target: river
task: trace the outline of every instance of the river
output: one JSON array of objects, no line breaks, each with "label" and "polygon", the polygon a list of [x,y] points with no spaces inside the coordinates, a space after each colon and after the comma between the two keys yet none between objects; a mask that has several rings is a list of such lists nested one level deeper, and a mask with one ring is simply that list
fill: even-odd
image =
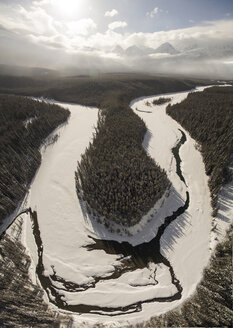
[{"label": "river", "polygon": [[[32,257],[36,274],[33,278],[39,280],[47,295],[47,300],[58,308],[81,314],[77,320],[97,319],[106,322],[113,316],[120,320],[140,321],[173,308],[178,305],[193,292],[209,259],[208,239],[211,226],[210,214],[211,210],[207,181],[201,156],[196,148],[195,143],[185,131],[164,112],[167,104],[160,106],[152,106],[149,110],[145,102],[158,98],[158,96],[138,99],[131,103],[132,108],[143,118],[149,128],[143,144],[145,148],[166,171],[173,186],[161,209],[156,210],[152,219],[131,237],[117,235],[108,231],[101,225],[84,213],[76,195],[74,175],[77,164],[92,138],[98,115],[98,109],[71,104],[57,103],[71,110],[70,122],[57,131],[60,135],[56,143],[42,149],[42,163],[32,184],[26,204],[32,209],[31,220],[25,220],[24,241]],[[172,104],[186,98],[188,92],[170,94]]]}]

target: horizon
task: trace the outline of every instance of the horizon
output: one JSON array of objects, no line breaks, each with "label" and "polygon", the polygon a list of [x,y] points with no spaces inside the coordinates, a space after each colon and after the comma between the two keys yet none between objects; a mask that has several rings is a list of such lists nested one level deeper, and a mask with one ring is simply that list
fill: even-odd
[{"label": "horizon", "polygon": [[6,1],[0,4],[0,35],[1,45],[0,64],[33,67],[42,67],[79,74],[97,72],[132,72],[186,75],[226,79],[233,79],[233,2],[228,0],[220,1],[162,0],[149,0],[145,3],[139,0],[134,1],[122,0],[116,3],[111,0],[101,0],[97,1],[89,0],[43,0],[31,1],[27,0],[13,1]]}]

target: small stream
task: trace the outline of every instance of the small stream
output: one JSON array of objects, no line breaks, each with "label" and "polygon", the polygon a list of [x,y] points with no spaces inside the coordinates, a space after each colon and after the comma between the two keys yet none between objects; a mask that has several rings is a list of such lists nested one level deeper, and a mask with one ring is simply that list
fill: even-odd
[{"label": "small stream", "polygon": [[187,139],[185,133],[180,129],[178,130],[181,132],[182,136],[179,142],[176,147],[172,148],[172,152],[176,160],[176,172],[179,177],[185,184],[187,186],[181,170],[181,159],[179,155],[179,150],[181,146],[185,143]]},{"label": "small stream", "polygon": [[[105,314],[110,316],[141,311],[143,303],[156,302],[170,302],[181,298],[182,294],[182,287],[179,282],[169,261],[161,254],[160,241],[163,234],[168,225],[175,220],[189,208],[189,193],[186,191],[186,199],[184,205],[178,208],[172,215],[165,218],[164,222],[159,228],[156,236],[150,242],[146,242],[139,245],[133,246],[127,242],[119,242],[112,240],[103,240],[94,238],[90,236],[91,243],[85,247],[88,251],[99,250],[104,250],[107,254],[122,255],[120,262],[121,265],[116,267],[113,273],[106,277],[93,277],[94,281],[87,285],[79,285],[65,280],[57,275],[53,267],[53,274],[46,276],[44,272],[45,270],[43,263],[43,243],[41,237],[38,221],[37,212],[30,212],[32,223],[32,228],[35,241],[37,247],[38,263],[36,269],[36,273],[43,288],[46,292],[50,301],[60,309],[80,313],[90,313]],[[125,273],[140,269],[146,268],[150,263],[159,264],[161,263],[169,268],[172,284],[176,287],[177,291],[173,296],[167,297],[159,297],[131,304],[125,307],[110,308],[104,307],[80,304],[72,305],[67,304],[63,299],[62,291],[80,293],[90,288],[95,288],[96,284],[105,280],[117,279]],[[181,180],[186,183],[180,167],[181,161],[179,154],[180,147],[185,143],[186,139],[184,132],[180,130],[182,136],[179,142],[172,150],[176,163],[177,169],[176,171]],[[59,287],[53,285],[53,282],[59,282]],[[156,285],[156,273],[154,279]]]}]

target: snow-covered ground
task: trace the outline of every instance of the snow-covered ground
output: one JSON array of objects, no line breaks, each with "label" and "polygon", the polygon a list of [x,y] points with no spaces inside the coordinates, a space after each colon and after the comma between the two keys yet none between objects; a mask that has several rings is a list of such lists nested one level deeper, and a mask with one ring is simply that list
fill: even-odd
[{"label": "snow-covered ground", "polygon": [[[210,256],[209,247],[209,242],[212,218],[211,217],[210,194],[208,187],[208,181],[200,152],[195,147],[196,143],[189,135],[179,124],[166,114],[166,104],[158,106],[153,106],[150,113],[136,112],[145,122],[149,130],[152,134],[148,150],[150,154],[166,171],[175,189],[175,193],[180,199],[184,199],[184,192],[187,189],[190,195],[190,202],[188,210],[169,225],[161,239],[161,252],[170,262],[183,288],[182,299],[168,304],[160,304],[156,305],[156,314],[164,312],[176,306],[193,293],[197,284],[201,278],[203,270],[207,264]],[[177,175],[174,160],[171,166],[171,149],[181,133],[179,129],[185,132],[187,140],[180,150],[180,156],[182,161],[181,166],[182,172],[186,182],[187,188]],[[133,103],[132,107],[142,110],[149,110],[146,101],[151,102],[158,97],[149,97]],[[173,94],[166,95],[172,98],[171,105],[180,102],[187,97],[188,92]],[[205,88],[201,87],[196,90],[201,91]]]},{"label": "snow-covered ground", "polygon": [[[85,246],[94,242],[89,235],[99,238],[122,241],[127,240],[134,246],[150,240],[156,235],[158,227],[163,221],[165,217],[172,214],[179,206],[184,205],[187,190],[190,196],[190,202],[188,210],[167,227],[161,239],[161,252],[170,262],[178,279],[183,287],[182,298],[171,302],[153,302],[143,303],[141,311],[113,316],[89,313],[74,316],[78,327],[106,323],[107,327],[123,326],[148,319],[152,316],[165,312],[176,307],[192,294],[201,278],[203,270],[208,263],[210,256],[210,238],[212,223],[209,191],[202,158],[193,139],[183,130],[181,126],[167,115],[165,109],[168,104],[148,107],[146,101],[151,102],[160,96],[143,98],[134,101],[130,104],[134,110],[138,109],[153,112],[149,113],[135,111],[145,122],[148,128],[143,144],[145,148],[161,167],[165,169],[173,186],[162,207],[158,209],[151,221],[135,229],[135,235],[128,237],[123,237],[106,230],[103,225],[97,223],[84,214],[76,195],[74,174],[77,164],[92,138],[98,115],[98,109],[71,104],[59,104],[71,110],[71,116],[68,124],[60,128],[59,132],[60,136],[54,144],[42,148],[42,163],[32,184],[25,204],[37,212],[40,231],[43,244],[43,262],[45,267],[46,275],[52,275],[55,270],[56,275],[67,281],[80,285],[93,283],[96,277],[105,278],[114,273],[115,267],[122,267],[122,255],[109,255],[103,250],[88,250]],[[171,275],[166,265],[149,263],[146,268],[124,273],[118,279],[100,280],[94,288],[90,288],[82,292],[61,291],[66,302],[71,305],[80,304],[114,308],[126,306],[160,297],[168,297],[174,295],[177,291],[175,287],[171,282]],[[33,261],[31,269],[32,277],[35,281],[35,267],[37,263],[37,251],[31,227],[30,217],[24,214],[24,227],[23,242],[26,246]],[[180,155],[182,162],[181,167],[186,183],[182,182],[176,173],[176,164],[171,150],[181,138],[180,129],[185,132],[187,140],[180,150]],[[182,92],[166,95],[172,98],[171,104],[183,101],[189,92]],[[229,211],[222,210],[225,216],[232,214],[232,205],[228,203]],[[61,288],[61,283],[57,282],[56,286]]]},{"label": "snow-covered ground", "polygon": [[[211,250],[214,250],[216,246],[219,242],[223,241],[224,238],[227,230],[229,229],[229,225],[233,223],[233,181],[232,181],[222,187],[219,194],[218,203],[218,212],[217,216],[213,219],[212,224],[211,234],[210,247]],[[230,173],[231,171],[231,176],[233,176],[233,156],[232,154],[231,161],[229,167]]]}]

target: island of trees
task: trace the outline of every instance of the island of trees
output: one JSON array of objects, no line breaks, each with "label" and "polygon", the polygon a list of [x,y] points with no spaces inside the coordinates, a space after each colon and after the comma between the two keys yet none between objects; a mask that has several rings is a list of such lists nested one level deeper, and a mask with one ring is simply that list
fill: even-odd
[{"label": "island of trees", "polygon": [[160,199],[170,184],[165,172],[147,154],[142,146],[142,143],[146,130],[145,124],[129,107],[121,106],[116,108],[110,107],[106,110],[101,112],[93,141],[88,148],[78,164],[78,168],[76,174],[76,185],[78,197],[88,203],[87,209],[91,214],[103,216],[125,226],[131,226],[139,222],[143,215],[149,211],[158,199]]},{"label": "island of trees", "polygon": [[41,161],[41,157],[39,149],[42,142],[57,126],[66,121],[69,115],[69,111],[55,105],[30,99],[25,97],[0,95],[0,182],[1,186],[0,191],[0,225],[7,215],[13,212],[24,195],[30,182],[34,175]]},{"label": "island of trees", "polygon": [[171,101],[172,98],[166,97],[167,98],[163,97],[159,97],[161,98],[156,99],[152,102],[154,106],[155,105],[161,105]]}]

